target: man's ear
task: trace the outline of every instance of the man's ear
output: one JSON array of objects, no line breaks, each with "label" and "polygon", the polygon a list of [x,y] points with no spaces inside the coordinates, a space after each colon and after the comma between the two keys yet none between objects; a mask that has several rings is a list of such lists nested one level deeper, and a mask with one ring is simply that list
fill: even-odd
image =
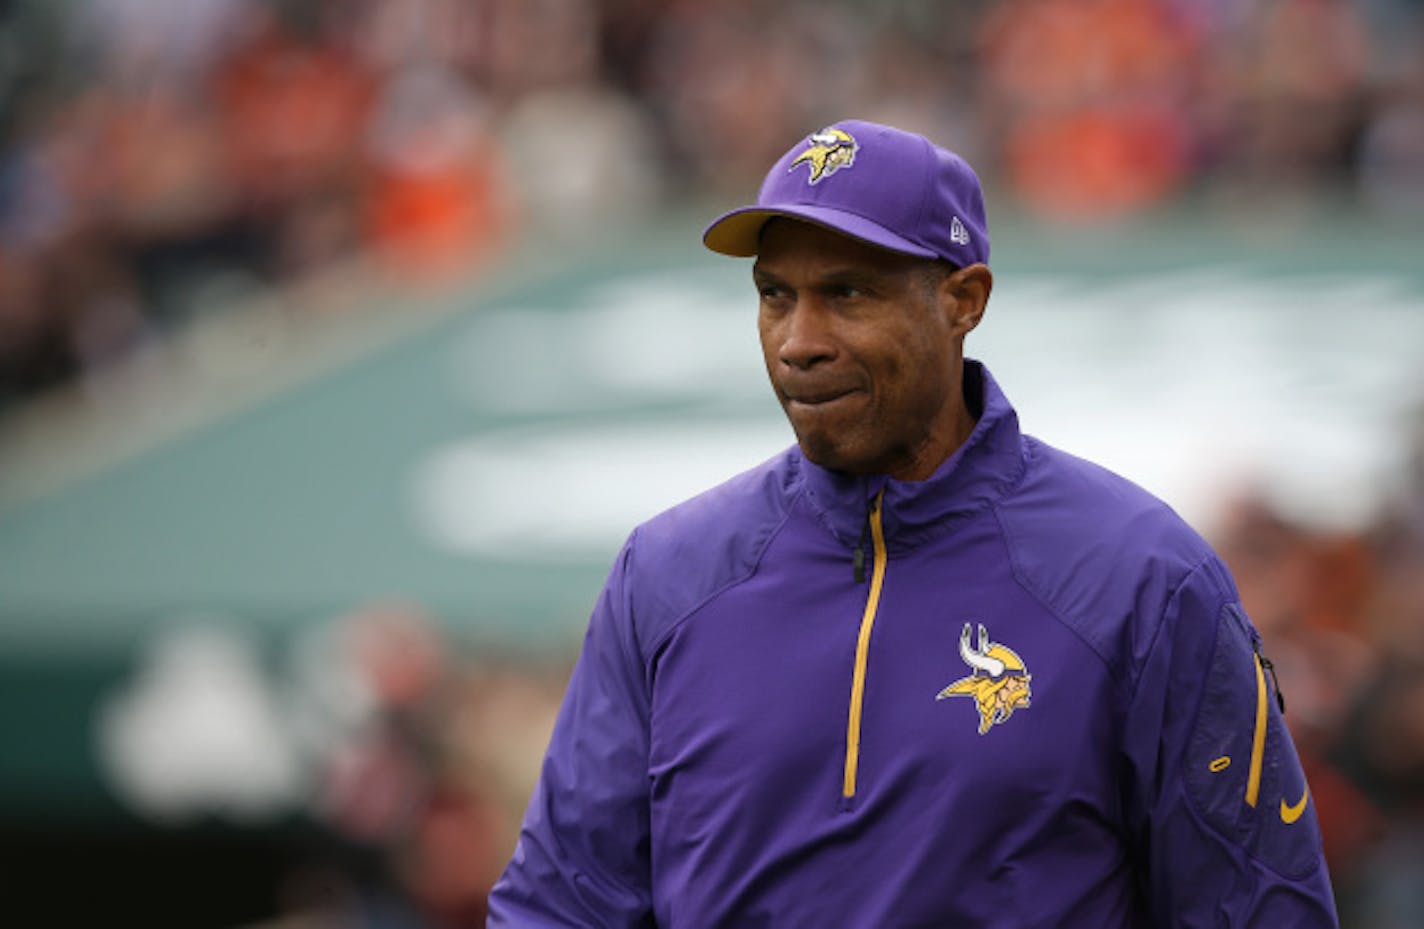
[{"label": "man's ear", "polygon": [[939,289],[942,304],[948,313],[953,335],[962,337],[977,327],[984,315],[993,284],[992,271],[982,263],[975,263],[956,270],[945,276]]}]

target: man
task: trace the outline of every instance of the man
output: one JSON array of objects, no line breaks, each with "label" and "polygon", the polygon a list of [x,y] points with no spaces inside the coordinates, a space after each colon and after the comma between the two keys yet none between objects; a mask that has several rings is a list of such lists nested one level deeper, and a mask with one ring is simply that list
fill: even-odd
[{"label": "man", "polygon": [[963,339],[981,320],[993,283],[979,181],[964,161],[921,137],[869,122],[845,121],[799,141],[768,173],[756,204],[722,216],[704,234],[711,250],[754,258],[760,336],[770,380],[798,441],[775,459],[649,521],[632,532],[598,601],[512,861],[491,896],[491,926],[708,927],[1055,927],[1325,927],[1337,924],[1313,806],[1257,636],[1224,565],[1165,505],[1119,477],[1021,434],[1013,408],[983,365],[963,357]]}]

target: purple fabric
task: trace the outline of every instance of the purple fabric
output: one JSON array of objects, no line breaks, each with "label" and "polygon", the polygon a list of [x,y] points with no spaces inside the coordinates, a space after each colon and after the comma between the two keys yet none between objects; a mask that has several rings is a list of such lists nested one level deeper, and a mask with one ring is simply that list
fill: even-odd
[{"label": "purple fabric", "polygon": [[[920,136],[895,128],[858,120],[843,120],[798,142],[768,171],[755,204],[728,212],[712,223],[704,233],[704,243],[714,251],[741,257],[756,255],[761,226],[772,216],[789,216],[807,220],[881,247],[926,258],[942,258],[957,266],[989,261],[989,238],[982,191],[977,176],[962,158]],[[845,164],[830,160],[823,172],[807,154],[816,151],[834,160],[836,150]]]},{"label": "purple fabric", "polygon": [[[638,527],[621,553],[597,604],[512,861],[491,896],[490,926],[725,927],[955,927],[959,929],[1183,929],[1187,927],[1329,929],[1337,924],[1313,809],[1291,822],[1279,810],[1302,796],[1298,762],[1273,699],[1264,744],[1260,801],[1248,806],[1241,794],[1257,707],[1252,630],[1227,571],[1205,543],[1160,502],[1124,479],[1020,434],[1015,413],[982,366],[968,361],[966,391],[983,405],[971,440],[926,482],[852,478],[817,468],[795,449]],[[870,500],[881,492],[889,558],[868,652],[857,790],[843,797],[842,778],[854,654],[869,584],[851,568]],[[975,698],[938,695],[975,674],[965,657],[965,629],[984,626],[988,656],[1011,650],[1029,677],[1031,700],[982,731]]]}]

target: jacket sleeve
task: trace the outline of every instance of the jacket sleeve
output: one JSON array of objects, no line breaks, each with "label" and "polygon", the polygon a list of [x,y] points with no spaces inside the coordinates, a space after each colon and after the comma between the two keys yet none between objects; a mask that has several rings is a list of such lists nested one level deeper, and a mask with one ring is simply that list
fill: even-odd
[{"label": "jacket sleeve", "polygon": [[634,634],[627,577],[633,543],[631,538],[618,558],[592,614],[580,656],[571,677],[511,861],[490,894],[488,926],[527,929],[550,927],[653,927],[650,879],[648,744],[649,705],[644,665]]},{"label": "jacket sleeve", "polygon": [[1156,926],[1162,929],[1276,927],[1283,929],[1333,929],[1338,923],[1315,812],[1299,759],[1283,718],[1273,676],[1263,662],[1259,636],[1238,601],[1233,581],[1219,560],[1212,556],[1188,575],[1169,598],[1137,676],[1124,725],[1125,814],[1140,867],[1142,890]]}]

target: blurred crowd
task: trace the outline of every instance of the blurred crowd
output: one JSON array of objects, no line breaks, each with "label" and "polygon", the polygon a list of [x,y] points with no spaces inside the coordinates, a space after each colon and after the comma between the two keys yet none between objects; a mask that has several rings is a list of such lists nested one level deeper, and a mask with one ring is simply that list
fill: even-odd
[{"label": "blurred crowd", "polygon": [[0,412],[44,389],[94,378],[146,354],[191,317],[258,292],[287,292],[318,275],[359,266],[412,279],[473,272],[518,243],[579,243],[687,197],[740,198],[798,135],[851,114],[920,129],[968,156],[995,189],[996,209],[1018,206],[1035,216],[1112,218],[1191,200],[1249,209],[1266,197],[1330,197],[1380,212],[1424,211],[1424,3],[1396,0],[467,0],[0,0]]},{"label": "blurred crowd", "polygon": [[217,823],[281,840],[263,859],[240,861],[223,880],[205,868],[167,885],[158,900],[145,899],[140,888],[119,887],[102,911],[149,925],[245,926],[249,929],[473,929],[484,925],[488,892],[512,852],[525,803],[532,790],[573,659],[561,649],[519,657],[476,648],[413,602],[380,601],[302,628],[271,651],[239,617],[208,614],[177,617],[147,639],[130,673],[96,707],[96,748],[108,787],[126,810],[160,834],[189,835],[195,857],[215,850],[199,841],[201,825]]},{"label": "blurred crowd", "polygon": [[1413,434],[1411,486],[1368,525],[1352,531],[1323,531],[1300,525],[1262,501],[1262,495],[1245,494],[1232,507],[1213,540],[1235,575],[1244,602],[1277,668],[1288,723],[1305,765],[1345,929],[1396,929],[1424,925],[1424,427]]}]

